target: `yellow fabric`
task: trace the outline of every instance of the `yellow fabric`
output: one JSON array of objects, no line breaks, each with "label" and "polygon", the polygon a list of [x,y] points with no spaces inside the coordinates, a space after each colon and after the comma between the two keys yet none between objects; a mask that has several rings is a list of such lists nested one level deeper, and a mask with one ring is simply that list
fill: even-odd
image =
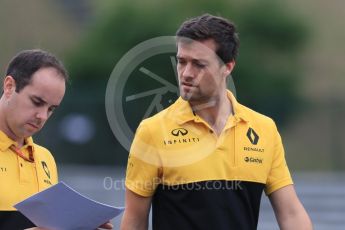
[{"label": "yellow fabric", "polygon": [[[269,194],[285,186],[293,183],[285,159],[283,145],[275,124],[273,120],[250,109],[238,103],[232,94],[228,91],[228,95],[233,107],[234,115],[229,117],[225,127],[220,136],[216,135],[205,121],[193,113],[189,103],[180,98],[170,107],[150,118],[143,120],[137,130],[132,144],[128,161],[126,176],[126,187],[137,194],[144,196],[152,196],[158,184],[175,185],[201,181],[218,180],[236,180],[254,182],[265,184],[265,193]],[[255,145],[251,142],[255,137],[253,133],[248,133],[251,128],[258,136],[258,141]]]},{"label": "yellow fabric", "polygon": [[15,210],[13,205],[34,194],[47,188],[52,185],[57,183],[58,179],[56,165],[54,159],[48,150],[34,143],[31,137],[26,139],[25,144],[20,150],[25,156],[29,156],[29,149],[32,149],[35,161],[34,163],[26,161],[13,152],[9,147],[13,144],[17,146],[16,142],[7,137],[7,135],[0,131],[0,211],[6,211]]}]

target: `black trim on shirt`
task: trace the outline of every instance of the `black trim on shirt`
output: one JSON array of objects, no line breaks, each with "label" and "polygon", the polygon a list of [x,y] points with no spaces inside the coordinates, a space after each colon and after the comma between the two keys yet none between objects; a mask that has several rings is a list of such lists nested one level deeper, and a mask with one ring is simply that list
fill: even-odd
[{"label": "black trim on shirt", "polygon": [[152,224],[154,230],[170,230],[176,229],[183,230],[193,229],[200,230],[207,229],[227,230],[232,229],[247,230],[253,230],[257,228],[261,197],[265,185],[261,183],[241,181],[235,181],[215,180],[213,181],[204,181],[170,186],[164,185],[159,185],[153,197],[152,206]]},{"label": "black trim on shirt", "polygon": [[35,227],[35,225],[27,218],[21,213],[18,211],[0,211],[0,230],[22,230],[28,228]]}]

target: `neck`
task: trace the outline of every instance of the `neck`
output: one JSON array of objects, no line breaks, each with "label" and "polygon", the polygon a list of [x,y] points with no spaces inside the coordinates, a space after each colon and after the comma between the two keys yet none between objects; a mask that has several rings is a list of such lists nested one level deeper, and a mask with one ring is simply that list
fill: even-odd
[{"label": "neck", "polygon": [[215,132],[219,135],[224,128],[228,119],[228,118],[232,113],[232,106],[230,100],[228,99],[226,91],[223,94],[219,95],[201,103],[191,103],[192,108],[194,112],[195,113],[207,122]]}]

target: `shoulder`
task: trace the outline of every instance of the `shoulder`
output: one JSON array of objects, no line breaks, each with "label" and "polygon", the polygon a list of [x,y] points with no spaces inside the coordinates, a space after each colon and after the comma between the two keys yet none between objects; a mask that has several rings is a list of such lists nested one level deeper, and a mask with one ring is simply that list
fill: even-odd
[{"label": "shoulder", "polygon": [[37,161],[39,166],[37,169],[37,173],[39,178],[44,178],[43,188],[49,187],[50,185],[55,184],[58,182],[58,175],[57,166],[54,158],[50,151],[46,148],[42,146],[35,143],[34,144],[34,153],[35,161]]},{"label": "shoulder", "polygon": [[55,164],[55,160],[53,156],[50,151],[46,148],[42,146],[35,143],[34,142],[34,147],[35,155],[39,157],[39,158],[43,160],[44,158],[47,161],[51,162]]},{"label": "shoulder", "polygon": [[232,104],[233,109],[235,113],[235,118],[238,119],[243,120],[251,124],[252,125],[264,126],[269,127],[275,127],[275,123],[272,118],[271,118],[252,109],[238,102],[236,98],[231,91],[228,91],[228,97],[230,100]]},{"label": "shoulder", "polygon": [[46,148],[38,144],[34,143],[35,152],[36,150],[39,154],[46,155],[50,155],[50,156],[52,155],[50,151]]},{"label": "shoulder", "polygon": [[242,109],[244,110],[246,115],[251,121],[255,121],[260,122],[265,124],[270,125],[274,124],[274,122],[272,118],[256,111],[255,111],[252,109],[243,105],[241,105]]},{"label": "shoulder", "polygon": [[145,127],[153,130],[155,129],[162,128],[162,127],[167,125],[168,124],[175,124],[176,122],[176,118],[179,104],[180,103],[176,102],[175,103],[171,105],[165,109],[159,112],[152,116],[141,121],[139,127]]},{"label": "shoulder", "polygon": [[239,104],[238,105],[240,109],[241,113],[245,119],[249,122],[250,126],[255,127],[258,129],[265,131],[265,133],[271,133],[268,131],[275,133],[277,132],[277,128],[275,123],[273,119],[270,117],[253,110],[243,105]]}]

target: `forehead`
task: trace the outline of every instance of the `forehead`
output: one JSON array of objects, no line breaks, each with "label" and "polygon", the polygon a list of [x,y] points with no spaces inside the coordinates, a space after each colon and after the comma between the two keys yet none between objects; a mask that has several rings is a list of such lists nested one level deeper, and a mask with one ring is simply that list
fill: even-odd
[{"label": "forehead", "polygon": [[177,55],[178,57],[195,59],[212,59],[217,58],[216,51],[216,44],[213,39],[209,39],[204,41],[197,41],[189,39],[183,38],[177,41]]},{"label": "forehead", "polygon": [[61,83],[57,85],[57,87],[62,83],[65,83],[65,81],[63,77],[59,72],[59,71],[52,67],[45,67],[47,68],[42,68],[38,70],[33,74],[30,82],[28,85],[28,86],[39,87],[53,87],[54,89],[54,85],[57,83]]},{"label": "forehead", "polygon": [[24,87],[22,91],[31,95],[39,97],[48,102],[52,104],[59,104],[63,97],[65,92],[65,80],[55,68],[49,67],[40,69],[33,74],[30,83]]}]

